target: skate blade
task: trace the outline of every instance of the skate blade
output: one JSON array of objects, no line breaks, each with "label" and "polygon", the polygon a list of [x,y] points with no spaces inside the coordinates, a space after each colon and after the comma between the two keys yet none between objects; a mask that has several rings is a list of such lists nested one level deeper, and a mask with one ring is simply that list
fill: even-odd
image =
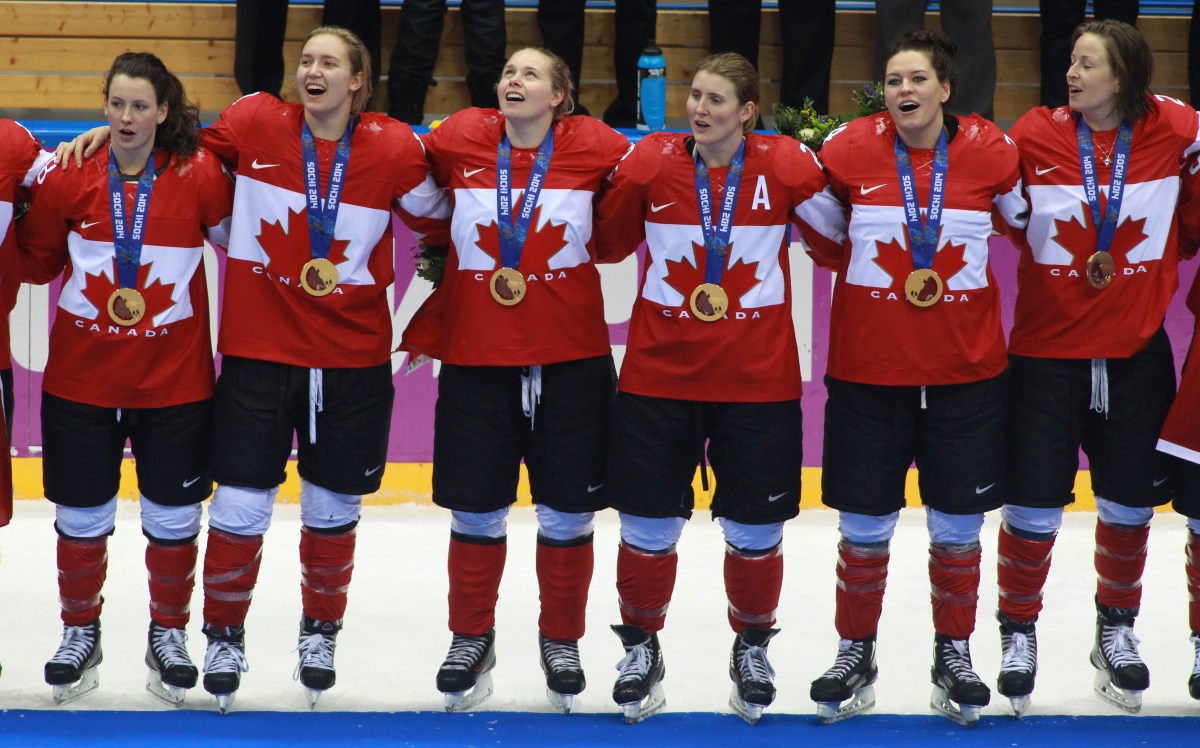
[{"label": "skate blade", "polygon": [[661,683],[656,683],[651,688],[647,697],[639,702],[633,702],[619,705],[628,724],[635,724],[661,711],[665,706],[665,692]]},{"label": "skate blade", "polygon": [[186,696],[186,689],[176,686],[167,685],[163,682],[159,673],[154,670],[148,670],[146,684],[146,690],[155,697],[167,704],[178,708],[182,705]]},{"label": "skate blade", "polygon": [[86,669],[82,672],[79,680],[71,684],[55,685],[52,689],[52,697],[55,704],[60,706],[77,700],[97,689],[99,685],[98,672],[96,667]]},{"label": "skate blade", "polygon": [[475,686],[470,691],[453,692],[445,693],[445,710],[451,713],[467,711],[488,699],[493,694],[493,684],[490,672],[485,672],[478,676]]},{"label": "skate blade", "polygon": [[230,693],[228,694],[213,694],[220,714],[225,715],[229,713],[233,705],[237,693]]},{"label": "skate blade", "polygon": [[1094,681],[1094,691],[1103,700],[1131,714],[1138,714],[1142,706],[1142,691],[1127,691],[1119,688],[1112,682],[1107,670],[1097,670]]},{"label": "skate blade", "polygon": [[547,687],[546,692],[547,698],[551,706],[564,715],[570,715],[573,706],[574,695],[558,693]]},{"label": "skate blade", "polygon": [[939,686],[934,686],[931,696],[930,706],[937,712],[963,727],[972,728],[977,726],[982,707],[974,705],[955,705],[950,699],[946,690]]},{"label": "skate blade", "polygon": [[305,694],[310,710],[315,709],[316,706],[320,698],[324,691],[310,688],[305,688]]},{"label": "skate blade", "polygon": [[872,709],[876,705],[873,685],[867,685],[856,691],[852,698],[843,705],[841,702],[817,702],[817,711],[818,721],[822,724],[832,724]]},{"label": "skate blade", "polygon": [[750,725],[756,725],[760,719],[765,708],[765,705],[753,704],[747,702],[739,696],[736,683],[734,683],[729,700],[729,705],[734,712]]},{"label": "skate blade", "polygon": [[1022,696],[1010,697],[1010,702],[1013,712],[1014,719],[1021,719],[1030,706],[1031,698],[1029,695]]}]

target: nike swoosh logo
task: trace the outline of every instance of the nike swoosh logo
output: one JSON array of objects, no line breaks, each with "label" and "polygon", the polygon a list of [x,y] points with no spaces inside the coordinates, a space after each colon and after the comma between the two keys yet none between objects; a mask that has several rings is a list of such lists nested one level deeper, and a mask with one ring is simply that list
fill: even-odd
[{"label": "nike swoosh logo", "polygon": [[589,484],[587,487],[587,493],[593,493],[601,489],[606,483],[600,483],[602,484],[593,485]]},{"label": "nike swoosh logo", "polygon": [[1057,166],[1053,166],[1045,169],[1039,167],[1035,167],[1035,173],[1037,176],[1041,176],[1054,170],[1060,167]]},{"label": "nike swoosh logo", "polygon": [[83,230],[99,224],[101,221],[97,221],[89,222],[85,221],[80,224],[80,229]]},{"label": "nike swoosh logo", "polygon": [[652,213],[656,213],[674,204],[674,202],[670,202],[662,205],[656,205],[652,203],[650,209]]},{"label": "nike swoosh logo", "polygon": [[384,466],[380,465],[373,468],[365,470],[364,474],[367,478],[371,476],[380,470]]},{"label": "nike swoosh logo", "polygon": [[860,186],[860,193],[863,195],[867,195],[874,191],[886,186],[886,184],[883,184],[868,188],[864,185]]},{"label": "nike swoosh logo", "polygon": [[1157,479],[1155,479],[1152,484],[1154,488],[1160,486],[1169,480],[1169,477],[1170,476]]},{"label": "nike swoosh logo", "polygon": [[789,492],[785,491],[785,492],[778,494],[772,494],[767,497],[768,502],[774,502],[786,496]]},{"label": "nike swoosh logo", "polygon": [[271,168],[279,166],[281,164],[261,164],[255,159],[251,163],[252,168],[257,170],[262,169]]},{"label": "nike swoosh logo", "polygon": [[469,178],[485,170],[486,167],[468,171],[467,169],[463,168],[463,178]]},{"label": "nike swoosh logo", "polygon": [[184,488],[188,488],[200,480],[201,476],[199,475],[191,479],[183,481],[182,485]]},{"label": "nike swoosh logo", "polygon": [[985,493],[995,486],[997,484],[993,483],[983,487],[976,486],[975,493],[978,495]]}]

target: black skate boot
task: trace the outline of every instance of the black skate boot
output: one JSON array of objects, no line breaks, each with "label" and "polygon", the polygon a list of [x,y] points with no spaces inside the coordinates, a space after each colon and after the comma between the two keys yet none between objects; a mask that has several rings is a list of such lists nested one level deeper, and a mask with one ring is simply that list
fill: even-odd
[{"label": "black skate boot", "polygon": [[1139,713],[1142,703],[1142,692],[1149,687],[1149,672],[1137,649],[1140,641],[1132,629],[1139,608],[1113,608],[1097,604],[1097,625],[1096,642],[1090,657],[1091,663],[1097,670],[1094,682],[1094,690],[1100,698],[1130,713]]},{"label": "black skate boot", "polygon": [[546,676],[547,698],[554,707],[564,714],[569,714],[573,705],[573,698],[585,689],[586,681],[582,668],[577,641],[561,641],[549,639],[539,633],[539,641],[542,668]]},{"label": "black skate boot", "polygon": [[220,713],[226,714],[231,707],[240,684],[240,673],[248,671],[248,665],[245,655],[245,635],[244,626],[218,627],[205,623],[203,630],[208,642],[203,668],[204,672],[203,683],[205,690],[215,696]]},{"label": "black skate boot", "polygon": [[448,712],[458,712],[470,709],[486,700],[492,693],[492,682],[491,671],[496,664],[495,649],[495,633],[493,629],[480,636],[454,634],[448,653],[438,672],[436,681],[438,690],[445,694],[445,707]]},{"label": "black skate boot", "polygon": [[931,678],[934,688],[931,697],[931,708],[966,728],[977,726],[981,708],[990,703],[990,691],[973,670],[968,640],[964,639],[957,640],[942,634],[935,634],[934,663],[931,669]]},{"label": "black skate boot", "polygon": [[998,692],[1009,699],[1016,718],[1021,718],[1029,705],[1037,671],[1037,642],[1035,621],[1019,622],[1008,618],[998,611],[996,616],[1000,626],[1002,656],[997,685]]},{"label": "black skate boot", "polygon": [[1193,644],[1195,648],[1195,657],[1192,671],[1188,683],[1189,692],[1192,698],[1196,700],[1200,700],[1200,636],[1192,633],[1190,640]]},{"label": "black skate boot", "polygon": [[323,692],[331,688],[336,683],[336,674],[334,666],[334,653],[338,633],[342,627],[342,621],[321,621],[302,615],[297,651],[299,658],[293,677],[299,680],[305,688],[310,708],[314,707]]},{"label": "black skate boot", "polygon": [[876,704],[873,686],[879,676],[875,657],[876,647],[876,633],[862,639],[840,639],[837,656],[833,665],[819,678],[811,683],[810,698],[817,703],[817,715],[821,724],[830,724],[869,710]]},{"label": "black skate boot", "polygon": [[146,682],[147,691],[170,705],[179,706],[183,703],[187,690],[195,686],[198,679],[198,672],[189,655],[186,647],[187,635],[183,628],[166,628],[151,620],[149,628],[145,663],[149,669]]},{"label": "black skate boot", "polygon": [[46,683],[53,686],[52,694],[55,704],[60,705],[76,700],[96,689],[99,685],[97,667],[102,661],[100,624],[98,620],[84,626],[64,625],[62,639],[54,656],[45,664],[44,675]]},{"label": "black skate boot", "polygon": [[762,711],[774,701],[776,694],[773,679],[775,672],[767,657],[767,647],[771,639],[779,633],[779,629],[747,629],[744,633],[735,637],[730,657],[729,675],[734,684],[729,703],[736,713],[751,725],[756,724],[761,717]]},{"label": "black skate boot", "polygon": [[662,684],[665,674],[665,666],[657,634],[648,634],[638,627],[627,625],[613,625],[612,629],[620,638],[627,654],[617,665],[619,675],[613,689],[613,699],[621,707],[627,722],[631,724],[637,723],[661,710],[665,705],[665,695]]}]

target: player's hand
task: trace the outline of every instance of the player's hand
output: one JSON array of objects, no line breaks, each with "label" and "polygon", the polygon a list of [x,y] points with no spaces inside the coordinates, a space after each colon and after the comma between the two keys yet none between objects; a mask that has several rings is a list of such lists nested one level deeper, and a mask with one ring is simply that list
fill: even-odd
[{"label": "player's hand", "polygon": [[102,147],[108,140],[110,129],[107,125],[102,125],[81,134],[68,142],[60,143],[56,149],[56,161],[62,169],[69,169],[72,156],[77,167],[82,167],[84,157],[89,157]]}]

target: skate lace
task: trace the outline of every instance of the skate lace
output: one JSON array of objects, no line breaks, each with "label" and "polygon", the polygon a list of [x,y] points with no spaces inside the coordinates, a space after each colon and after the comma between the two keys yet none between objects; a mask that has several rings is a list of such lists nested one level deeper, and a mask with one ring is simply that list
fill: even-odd
[{"label": "skate lace", "polygon": [[62,640],[55,654],[51,659],[50,663],[64,663],[78,668],[90,656],[95,644],[95,637],[92,627],[68,626],[64,628]]},{"label": "skate lace", "polygon": [[855,668],[862,659],[864,654],[864,646],[862,642],[842,638],[839,642],[839,651],[834,663],[821,678],[838,680],[843,679],[849,672]]},{"label": "skate lace", "polygon": [[1137,648],[1141,641],[1129,626],[1117,626],[1104,626],[1102,634],[1102,647],[1106,658],[1113,667],[1120,667],[1128,665],[1144,665]]},{"label": "skate lace", "polygon": [[542,648],[543,656],[548,668],[553,672],[572,671],[581,671],[582,669],[578,648],[575,643],[553,641],[548,639],[543,642]]},{"label": "skate lace", "polygon": [[1195,659],[1193,664],[1192,677],[1194,678],[1200,675],[1200,636],[1192,635],[1189,640],[1195,645],[1196,649]]},{"label": "skate lace", "polygon": [[1009,640],[1004,648],[1001,665],[1001,670],[1005,672],[1027,672],[1032,673],[1034,669],[1034,653],[1029,639],[1024,633],[1015,632],[1010,635]]},{"label": "skate lace", "polygon": [[746,681],[765,683],[772,683],[775,672],[767,657],[767,652],[764,647],[756,646],[747,646],[737,659],[738,670],[741,680]]},{"label": "skate lace", "polygon": [[186,647],[186,634],[182,629],[172,628],[162,628],[155,626],[152,648],[155,656],[163,666],[168,667],[176,665],[192,666]]},{"label": "skate lace", "polygon": [[295,651],[299,652],[300,656],[293,674],[293,679],[298,681],[302,667],[306,667],[333,670],[335,640],[320,633],[312,633],[301,638]]},{"label": "skate lace", "polygon": [[248,666],[243,648],[236,643],[215,639],[208,644],[203,669],[205,673],[240,672],[248,672]]},{"label": "skate lace", "polygon": [[965,640],[949,640],[943,645],[942,652],[943,663],[957,681],[974,683],[983,683],[973,670],[968,648]]},{"label": "skate lace", "polygon": [[615,666],[619,672],[617,684],[643,679],[648,675],[651,665],[652,656],[649,647],[644,644],[639,644],[628,649],[624,658]]},{"label": "skate lace", "polygon": [[484,657],[487,649],[487,638],[482,636],[456,635],[453,638],[449,651],[441,669],[457,669],[468,670]]}]

